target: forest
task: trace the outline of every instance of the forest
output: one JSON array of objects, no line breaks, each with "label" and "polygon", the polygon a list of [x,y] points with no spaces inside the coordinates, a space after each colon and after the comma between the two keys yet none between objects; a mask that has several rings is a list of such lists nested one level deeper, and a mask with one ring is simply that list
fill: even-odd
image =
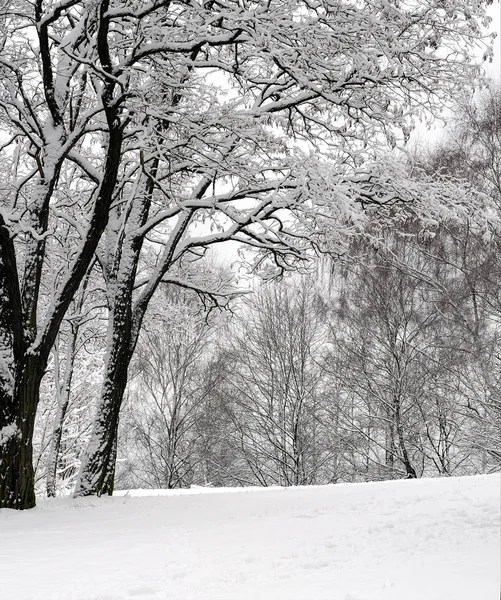
[{"label": "forest", "polygon": [[[501,467],[501,290],[501,94],[498,83],[486,79],[483,65],[493,56],[487,1],[471,0],[151,0],[0,0],[0,508],[30,509],[37,497],[111,495],[115,489],[205,486],[290,486],[490,473]],[[433,142],[415,144],[414,131],[446,122],[443,136]]]}]

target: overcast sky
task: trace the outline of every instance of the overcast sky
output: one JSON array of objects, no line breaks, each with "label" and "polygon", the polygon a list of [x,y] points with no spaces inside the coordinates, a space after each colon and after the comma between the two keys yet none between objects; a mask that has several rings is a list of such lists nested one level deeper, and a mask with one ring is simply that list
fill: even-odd
[{"label": "overcast sky", "polygon": [[497,33],[497,37],[494,43],[494,59],[492,63],[487,65],[487,70],[489,75],[494,78],[501,80],[501,4],[499,0],[496,0],[489,8],[489,13],[493,20],[491,29]]}]

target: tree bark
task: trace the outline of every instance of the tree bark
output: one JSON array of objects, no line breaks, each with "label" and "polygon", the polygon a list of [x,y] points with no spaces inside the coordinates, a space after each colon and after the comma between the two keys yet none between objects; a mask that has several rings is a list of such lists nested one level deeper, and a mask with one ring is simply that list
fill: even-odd
[{"label": "tree bark", "polygon": [[[128,369],[131,357],[129,344],[131,327],[129,322],[130,318],[130,306],[115,306],[114,314],[110,321],[109,328],[109,336],[113,341],[109,348],[109,352],[105,367],[104,380],[96,419],[90,441],[82,463],[75,491],[75,497],[93,495],[113,495],[114,481],[117,445],[117,436],[120,411],[127,382]],[[125,314],[129,313],[129,319],[121,321]]]},{"label": "tree bark", "polygon": [[[73,376],[76,353],[76,345],[78,334],[78,326],[76,325],[71,328],[66,357],[64,377],[62,382],[58,381],[60,375],[56,375],[56,383],[57,409],[53,429],[48,460],[46,482],[46,491],[48,497],[56,497],[57,471],[57,466],[59,461],[64,423],[69,406],[71,386]],[[56,373],[59,373],[59,365],[55,365]],[[59,361],[59,357],[56,353],[55,361]]]},{"label": "tree bark", "polygon": [[0,414],[0,508],[27,509],[34,507],[35,503],[33,455],[33,448],[32,444],[36,411],[38,405],[40,384],[43,374],[38,357],[29,357],[24,364],[14,387],[13,393],[6,393],[5,389],[0,392],[1,409]]},{"label": "tree bark", "polygon": [[401,453],[400,461],[401,460],[406,470],[406,479],[417,479],[417,474],[410,460],[405,441],[403,427],[401,417],[401,406],[399,397],[395,397],[394,400],[395,422]]},{"label": "tree bark", "polygon": [[[69,305],[86,273],[109,217],[109,210],[116,181],[123,133],[118,122],[110,130],[110,138],[105,171],[89,225],[88,234],[70,270],[50,316],[40,332],[36,320],[41,271],[39,265],[43,260],[43,255],[30,257],[37,278],[35,288],[32,283],[20,289],[14,245],[8,229],[0,217],[0,291],[3,304],[0,308],[0,330],[4,329],[0,341],[0,446],[0,508],[25,509],[35,507],[34,472],[32,461],[33,449],[32,442],[41,381],[47,364],[49,354]],[[35,252],[43,253],[39,246]]]}]

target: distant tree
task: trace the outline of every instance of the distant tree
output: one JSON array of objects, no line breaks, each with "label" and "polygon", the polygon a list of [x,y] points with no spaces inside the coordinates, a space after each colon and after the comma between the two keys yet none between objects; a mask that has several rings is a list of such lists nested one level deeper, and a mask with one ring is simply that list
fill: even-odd
[{"label": "distant tree", "polygon": [[[404,476],[414,478],[421,474],[450,474],[459,472],[470,465],[472,450],[467,444],[468,422],[464,415],[458,371],[475,362],[471,353],[471,339],[451,316],[448,306],[459,275],[456,270],[433,258],[433,248],[439,240],[416,243],[411,229],[389,231],[379,247],[359,245],[356,254],[351,254],[351,263],[336,281],[338,288],[333,297],[332,334],[333,351],[329,371],[338,381],[343,394],[349,401],[343,412],[342,422],[346,430],[353,432],[355,470],[369,478]],[[468,310],[468,296],[455,297],[456,309],[463,305],[465,316]]]},{"label": "distant tree", "polygon": [[[96,365],[101,357],[97,351],[99,340],[104,338],[104,333],[99,324],[99,315],[103,313],[102,295],[94,290],[95,277],[92,277],[93,264],[91,264],[79,290],[66,315],[53,347],[53,386],[56,408],[53,418],[52,433],[47,459],[46,474],[46,492],[48,497],[55,497],[59,478],[63,481],[63,489],[68,490],[78,470],[79,452],[73,452],[73,457],[69,458],[70,447],[81,434],[81,429],[87,429],[89,424],[84,421],[82,412],[87,412],[93,403],[88,397],[96,390],[94,381],[85,381],[86,393],[82,393],[81,387],[84,380],[90,375],[88,366],[90,361],[92,371],[91,378],[94,379],[99,370]],[[76,408],[79,413],[80,428],[75,422],[71,425],[71,414]],[[82,395],[86,398],[87,406],[81,401]],[[84,444],[80,439],[80,452]],[[75,430],[69,435],[69,429]]]},{"label": "distant tree", "polygon": [[474,447],[486,453],[486,464],[498,469],[501,465],[501,438],[500,434],[501,410],[500,380],[498,374],[500,370],[501,263],[499,257],[501,238],[499,224],[501,220],[501,97],[499,85],[491,81],[487,89],[459,107],[443,141],[422,160],[428,172],[440,172],[460,178],[466,178],[492,199],[489,218],[497,225],[488,233],[480,232],[474,227],[464,227],[459,235],[453,232],[448,236],[447,256],[441,247],[435,250],[433,259],[449,265],[459,273],[459,285],[448,293],[448,310],[451,317],[461,326],[471,345],[470,360],[459,368],[457,374],[460,382],[462,398],[466,413],[475,423],[471,442]]},{"label": "distant tree", "polygon": [[130,384],[119,437],[118,453],[120,458],[117,482],[120,486],[167,488],[186,487],[193,483],[204,483],[200,480],[199,427],[199,418],[211,386],[206,367],[215,334],[215,321],[219,315],[207,319],[199,302],[181,290],[174,288],[160,295],[156,303],[158,308],[147,320],[139,339],[135,358],[132,366],[134,377]]},{"label": "distant tree", "polygon": [[262,485],[303,485],[321,481],[332,460],[334,443],[329,444],[329,438],[334,438],[334,432],[326,432],[328,421],[322,405],[325,383],[321,366],[325,334],[324,311],[322,302],[313,289],[311,279],[265,285],[243,302],[239,312],[239,317],[232,325],[218,360],[221,373],[216,392],[222,399],[222,404],[231,425],[224,433],[231,454],[236,457],[242,468],[236,470],[235,480]]}]

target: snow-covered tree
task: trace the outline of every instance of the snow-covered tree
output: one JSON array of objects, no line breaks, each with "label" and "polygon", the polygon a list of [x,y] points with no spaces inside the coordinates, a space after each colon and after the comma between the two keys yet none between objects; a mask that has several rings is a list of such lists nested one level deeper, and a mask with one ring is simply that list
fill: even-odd
[{"label": "snow-covered tree", "polygon": [[[397,0],[248,2],[244,0],[199,2],[80,0],[0,1],[0,101],[2,184],[0,227],[1,362],[0,367],[0,507],[27,508],[35,505],[32,442],[41,381],[62,321],[97,251],[108,288],[109,344],[98,416],[79,485],[79,494],[112,492],[118,418],[130,361],[147,306],[162,279],[185,285],[170,272],[183,259],[230,238],[252,246],[260,260],[272,255],[272,263],[282,270],[304,255],[309,228],[324,211],[347,226],[360,211],[355,203],[362,176],[365,183],[363,204],[381,201],[369,174],[354,172],[385,139],[393,143],[407,138],[413,113],[438,109],[478,74],[471,62],[485,17],[485,2],[429,0],[419,4]],[[72,227],[56,277],[52,242],[67,223]],[[143,273],[141,256],[147,245],[156,252],[156,262]],[[55,278],[55,291],[49,304],[42,291]]]}]

